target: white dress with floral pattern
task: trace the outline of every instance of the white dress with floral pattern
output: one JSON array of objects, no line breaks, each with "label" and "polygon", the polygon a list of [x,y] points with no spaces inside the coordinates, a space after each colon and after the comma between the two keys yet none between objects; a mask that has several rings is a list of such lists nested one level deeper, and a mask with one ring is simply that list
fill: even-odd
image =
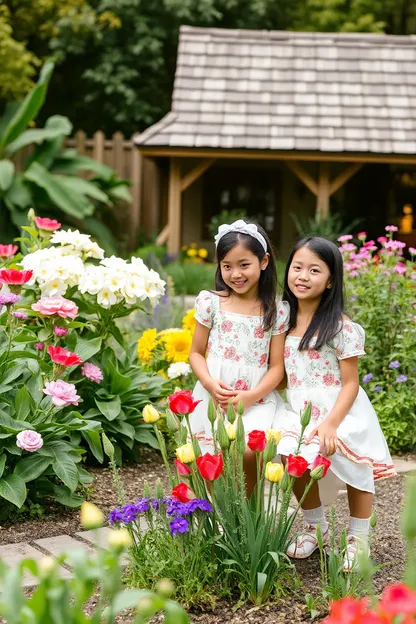
[{"label": "white dress with floral pattern", "polygon": [[[228,384],[237,391],[245,391],[256,387],[268,369],[270,343],[272,335],[284,334],[288,329],[289,307],[286,302],[279,302],[276,322],[272,330],[264,331],[262,324],[262,317],[235,313],[221,309],[219,296],[212,292],[204,290],[196,298],[196,320],[210,329],[207,351],[207,367],[211,376]],[[246,411],[243,420],[246,434],[253,430],[265,430],[271,427],[280,410],[285,411],[284,402],[276,392],[272,392]],[[212,431],[207,412],[210,395],[198,381],[193,392],[194,400],[202,400],[191,416],[191,426],[199,441],[202,452],[213,451]]]},{"label": "white dress with floral pattern", "polygon": [[[311,463],[319,452],[319,440],[317,436],[309,443],[307,439],[312,430],[329,415],[334,406],[342,386],[339,360],[364,355],[365,334],[360,325],[345,319],[342,328],[332,342],[317,350],[312,348],[302,351],[297,350],[301,338],[289,335],[286,339],[284,356],[287,379],[287,397],[286,414],[280,412],[273,426],[282,432],[282,438],[278,446],[278,452],[284,456],[294,452],[298,444],[300,431],[300,413],[308,401],[312,402],[312,417],[305,433],[300,453]],[[358,394],[349,412],[342,421],[337,430],[338,444],[337,452],[331,457],[332,466],[326,478],[319,482],[321,494],[328,501],[340,486],[339,480],[360,490],[374,492],[374,480],[395,475],[393,463],[375,411],[365,391],[360,386]],[[325,485],[327,490],[325,497]]]}]

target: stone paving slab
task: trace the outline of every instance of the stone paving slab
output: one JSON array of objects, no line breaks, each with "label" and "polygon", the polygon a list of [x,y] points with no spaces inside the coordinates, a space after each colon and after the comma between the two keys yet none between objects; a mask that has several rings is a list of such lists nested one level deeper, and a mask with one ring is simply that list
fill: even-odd
[{"label": "stone paving slab", "polygon": [[75,539],[67,535],[61,535],[37,540],[34,543],[52,555],[57,557],[64,554],[72,552],[77,549],[86,551],[91,554],[94,550],[84,542]]},{"label": "stone paving slab", "polygon": [[[76,536],[85,540],[91,544],[98,546],[102,548],[108,548],[108,538],[111,533],[114,529],[107,527],[102,527],[102,528],[94,530],[85,531],[76,533]],[[129,563],[129,559],[127,555],[123,555],[120,561],[122,566],[127,566]]]},{"label": "stone paving slab", "polygon": [[[46,557],[44,553],[23,542],[0,546],[0,558],[10,567],[16,567],[22,560],[30,558],[39,561]],[[29,572],[25,572],[23,578],[23,587],[27,588],[36,586],[36,582],[33,576]],[[71,575],[69,571],[62,567],[60,567],[59,571],[61,578],[69,578]],[[0,586],[0,592],[1,590],[1,584]]]},{"label": "stone paving slab", "polygon": [[411,472],[416,472],[416,461],[411,460],[407,460],[399,457],[392,457],[395,467],[398,474],[403,474]]}]

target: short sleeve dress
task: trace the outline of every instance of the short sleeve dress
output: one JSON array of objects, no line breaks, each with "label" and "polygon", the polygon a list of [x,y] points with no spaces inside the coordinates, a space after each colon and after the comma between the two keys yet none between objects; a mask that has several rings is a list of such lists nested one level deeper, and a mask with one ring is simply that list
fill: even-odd
[{"label": "short sleeve dress", "polygon": [[[237,391],[245,391],[256,387],[268,369],[270,343],[272,335],[284,334],[288,330],[289,308],[287,302],[279,302],[278,307],[276,324],[271,330],[265,331],[262,326],[262,317],[245,315],[222,310],[220,304],[220,297],[213,292],[203,290],[196,299],[196,321],[211,329],[208,344],[206,358],[209,373],[213,378],[222,380]],[[271,427],[280,410],[285,411],[284,402],[275,391],[266,396],[244,413],[243,420],[246,434],[255,429],[264,430]],[[211,426],[206,414],[210,395],[198,381],[192,394],[196,400],[202,400],[191,416],[191,428],[199,441],[202,452],[213,451],[213,443]]]},{"label": "short sleeve dress", "polygon": [[[311,442],[306,442],[310,432],[328,416],[334,406],[342,386],[339,360],[356,356],[360,357],[364,355],[365,333],[361,326],[345,318],[339,332],[330,343],[317,350],[312,347],[299,352],[298,347],[301,338],[289,335],[286,338],[284,355],[287,378],[287,398],[286,413],[280,412],[273,426],[282,432],[282,437],[278,447],[278,454],[287,455],[294,452],[298,443],[300,432],[300,414],[308,402],[312,402],[312,416],[311,421],[305,432],[300,454],[311,463],[319,452],[319,439],[317,435]],[[319,482],[321,495],[325,498],[325,485],[331,491],[329,498],[333,497],[341,481],[363,491],[374,492],[374,480],[394,476],[395,469],[375,411],[364,389],[360,387],[358,394],[349,412],[342,421],[337,430],[338,446],[336,453],[331,457],[331,469],[323,480]]]}]

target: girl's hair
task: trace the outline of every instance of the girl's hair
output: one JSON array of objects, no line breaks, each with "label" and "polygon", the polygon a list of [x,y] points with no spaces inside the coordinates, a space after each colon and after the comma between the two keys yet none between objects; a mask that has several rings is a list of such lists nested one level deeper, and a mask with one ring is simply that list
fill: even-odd
[{"label": "girl's hair", "polygon": [[[267,244],[267,252],[269,255],[269,262],[266,268],[261,271],[258,288],[258,293],[262,304],[263,312],[263,328],[267,331],[273,328],[276,321],[277,313],[276,299],[277,279],[277,275],[275,259],[275,255],[267,234],[263,228],[256,223],[259,232],[264,238]],[[266,253],[260,242],[252,236],[238,232],[229,232],[219,240],[216,252],[217,263],[217,267],[215,275],[215,287],[217,291],[227,291],[229,296],[232,290],[227,286],[222,278],[220,264],[224,257],[236,246],[240,244],[255,255],[261,263]]]},{"label": "girl's hair", "polygon": [[289,302],[290,307],[289,332],[297,326],[298,300],[289,288],[288,281],[289,270],[296,252],[305,247],[319,257],[327,266],[330,272],[331,288],[326,288],[323,293],[318,307],[299,345],[299,350],[304,350],[310,347],[313,336],[317,336],[314,348],[318,349],[332,340],[342,327],[341,323],[343,318],[344,304],[343,279],[343,263],[342,256],[337,246],[332,242],[322,237],[314,236],[307,236],[298,242],[290,255],[286,268],[284,283],[283,299]]}]

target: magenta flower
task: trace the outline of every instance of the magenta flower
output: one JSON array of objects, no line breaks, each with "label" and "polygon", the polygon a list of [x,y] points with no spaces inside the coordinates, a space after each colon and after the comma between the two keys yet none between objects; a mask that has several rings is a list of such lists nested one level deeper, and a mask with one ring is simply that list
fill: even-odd
[{"label": "magenta flower", "polygon": [[387,238],[383,236],[379,237],[378,236],[377,240],[379,243],[383,243],[387,242]]},{"label": "magenta flower", "polygon": [[366,239],[367,235],[368,234],[364,231],[357,233],[357,238],[360,240],[364,241]]},{"label": "magenta flower", "polygon": [[395,272],[401,275],[405,273],[406,273],[406,266],[402,263],[400,262],[394,266],[393,269]]},{"label": "magenta flower", "polygon": [[353,237],[352,235],[348,234],[344,235],[341,235],[337,240],[342,243],[346,242],[347,241],[352,239]]},{"label": "magenta flower", "polygon": [[30,452],[34,452],[40,449],[43,445],[43,440],[41,435],[35,431],[29,430],[25,430],[18,433],[16,437],[16,445],[20,448],[26,451]]},{"label": "magenta flower", "polygon": [[341,251],[350,252],[354,252],[357,248],[354,244],[350,243],[345,243],[341,245],[340,250]]},{"label": "magenta flower", "polygon": [[0,295],[0,305],[13,305],[21,300],[21,296],[17,294],[11,293],[4,293]]},{"label": "magenta flower", "polygon": [[45,344],[40,342],[38,342],[34,344],[35,348],[39,351],[43,351],[45,347]]},{"label": "magenta flower", "polygon": [[103,380],[103,373],[99,367],[87,361],[81,368],[82,373],[85,377],[94,382],[99,383]]},{"label": "magenta flower", "polygon": [[412,256],[416,255],[416,248],[411,247],[410,246],[408,250],[409,252]]},{"label": "magenta flower", "polygon": [[76,393],[76,388],[74,384],[68,383],[62,380],[54,381],[46,383],[43,392],[47,395],[52,397],[53,404],[59,407],[62,407],[70,405],[77,405],[80,398]]},{"label": "magenta flower", "polygon": [[65,328],[59,326],[55,326],[53,330],[54,335],[58,337],[62,337],[67,335],[68,334],[68,330]]},{"label": "magenta flower", "polygon": [[389,225],[385,227],[385,230],[389,232],[394,232],[398,231],[398,227],[393,225]]},{"label": "magenta flower", "polygon": [[28,318],[28,314],[23,310],[18,310],[14,312],[13,313],[13,317],[17,318],[18,319],[26,320]]}]

